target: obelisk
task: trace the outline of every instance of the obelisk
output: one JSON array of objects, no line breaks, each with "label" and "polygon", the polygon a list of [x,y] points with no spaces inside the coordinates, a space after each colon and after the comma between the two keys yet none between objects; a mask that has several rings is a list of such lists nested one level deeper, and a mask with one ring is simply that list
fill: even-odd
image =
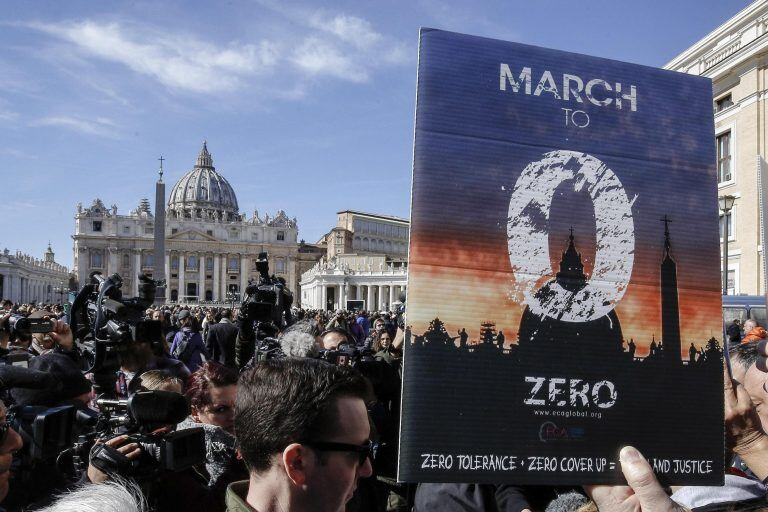
[{"label": "obelisk", "polygon": [[[160,160],[159,178],[156,184],[155,209],[154,240],[153,260],[154,262],[153,275],[155,279],[165,279],[166,274],[165,269],[165,185],[163,181],[163,163],[164,159],[161,155]],[[155,304],[161,305],[166,302],[166,298],[167,282],[164,285],[157,288],[155,300]]]}]

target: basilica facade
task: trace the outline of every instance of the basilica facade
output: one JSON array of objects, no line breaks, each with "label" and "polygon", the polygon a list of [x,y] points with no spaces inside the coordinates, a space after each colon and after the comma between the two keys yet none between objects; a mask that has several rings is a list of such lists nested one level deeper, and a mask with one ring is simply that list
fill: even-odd
[{"label": "basilica facade", "polygon": [[[164,226],[155,227],[155,217],[148,200],[143,199],[137,208],[126,214],[119,214],[117,206],[106,207],[101,198],[94,199],[89,207],[77,206],[74,240],[74,265],[78,282],[81,286],[88,282],[90,272],[99,271],[106,275],[117,273],[123,278],[123,292],[125,296],[135,296],[138,291],[138,275],[142,273],[167,282],[166,297],[171,302],[194,303],[222,303],[238,299],[250,279],[257,277],[255,262],[260,251],[268,251],[270,273],[283,278],[294,295],[298,293],[297,250],[298,225],[295,218],[290,218],[281,209],[273,216],[266,214],[262,216],[256,211],[249,217],[241,213],[234,189],[216,169],[205,142],[192,169],[177,181],[168,195]],[[155,275],[154,233],[156,228],[165,229],[164,276]]]}]

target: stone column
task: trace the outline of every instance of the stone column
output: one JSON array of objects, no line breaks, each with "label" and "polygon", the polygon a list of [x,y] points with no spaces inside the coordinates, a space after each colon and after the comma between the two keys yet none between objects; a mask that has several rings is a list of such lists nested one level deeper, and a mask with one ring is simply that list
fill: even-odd
[{"label": "stone column", "polygon": [[355,286],[355,300],[361,300],[362,296],[362,285],[358,285],[360,284],[356,285]]},{"label": "stone column", "polygon": [[220,256],[222,262],[220,266],[221,272],[221,276],[220,287],[221,285],[220,296],[222,301],[226,301],[227,285],[229,276],[227,271],[228,259],[228,254],[224,254]]},{"label": "stone column", "polygon": [[141,249],[134,249],[134,271],[132,274],[132,296],[134,297],[138,296],[138,289],[139,279],[138,277],[141,272]]},{"label": "stone column", "polygon": [[221,265],[220,267],[221,260],[220,255],[214,253],[213,258],[214,265],[213,266],[213,300],[218,301],[222,300],[220,293],[220,277]]},{"label": "stone column", "polygon": [[185,271],[186,259],[186,254],[180,251],[178,254],[179,263],[178,274],[178,302],[186,302],[185,296],[186,294]]},{"label": "stone column", "polygon": [[377,308],[381,308],[382,310],[386,309],[385,302],[384,285],[379,285],[378,288],[378,299]]},{"label": "stone column", "polygon": [[313,288],[313,305],[314,309],[320,309],[321,301],[322,300],[321,295],[321,290],[319,282],[315,280]]},{"label": "stone column", "polygon": [[117,251],[117,247],[107,247],[107,276],[111,275],[112,273],[119,272],[118,265]]},{"label": "stone column", "polygon": [[369,311],[375,311],[374,294],[374,289],[373,285],[369,284],[365,286],[367,286],[367,294],[366,309]]},{"label": "stone column", "polygon": [[247,255],[241,255],[240,260],[240,285],[239,290],[241,301],[246,288],[248,283],[248,259]]},{"label": "stone column", "polygon": [[324,311],[327,309],[327,288],[326,286],[323,282],[321,285],[321,300],[320,309]]},{"label": "stone column", "polygon": [[346,309],[346,300],[352,300],[351,297],[352,286],[348,283],[344,285],[345,291],[344,289],[344,293],[345,301],[342,306],[343,309]]},{"label": "stone column", "polygon": [[201,301],[205,299],[205,293],[204,295],[205,287],[205,254],[200,254],[198,262],[199,266],[198,277],[198,301]]},{"label": "stone column", "polygon": [[165,261],[164,272],[164,278],[166,282],[165,292],[164,297],[166,301],[170,300],[171,279],[170,258],[170,253],[166,252],[164,256]]},{"label": "stone column", "polygon": [[394,285],[390,284],[389,287],[389,299],[388,310],[392,311],[392,306],[395,301],[394,289]]},{"label": "stone column", "polygon": [[338,296],[338,309],[345,309],[346,305],[346,286],[344,283],[340,283],[338,287],[339,291]]}]

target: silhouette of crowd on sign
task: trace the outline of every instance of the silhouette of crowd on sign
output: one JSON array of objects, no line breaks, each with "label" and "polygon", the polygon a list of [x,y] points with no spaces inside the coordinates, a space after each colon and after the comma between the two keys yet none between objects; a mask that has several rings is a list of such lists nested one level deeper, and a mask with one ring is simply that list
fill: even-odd
[{"label": "silhouette of crowd on sign", "polygon": [[[443,321],[435,317],[423,334],[413,334],[410,327],[406,329],[406,338],[414,350],[441,351],[445,353],[455,351],[460,354],[504,357],[516,362],[532,361],[542,357],[569,358],[621,363],[641,363],[666,366],[721,364],[723,352],[719,342],[713,337],[706,341],[702,349],[697,348],[695,343],[691,341],[686,361],[682,357],[676,263],[672,257],[669,227],[670,219],[664,215],[664,248],[660,266],[661,322],[661,339],[657,341],[653,334],[646,357],[639,357],[634,339],[625,340],[622,334],[620,320],[614,309],[599,319],[578,323],[564,321],[534,314],[527,305],[522,315],[516,343],[507,344],[508,336],[496,328],[495,322],[488,320],[481,322],[478,339],[472,341],[465,327],[457,331],[455,336],[449,333]],[[567,248],[563,253],[555,279],[544,285],[538,293],[554,283],[575,294],[588,284],[580,254],[576,249],[574,233],[571,227]]]}]

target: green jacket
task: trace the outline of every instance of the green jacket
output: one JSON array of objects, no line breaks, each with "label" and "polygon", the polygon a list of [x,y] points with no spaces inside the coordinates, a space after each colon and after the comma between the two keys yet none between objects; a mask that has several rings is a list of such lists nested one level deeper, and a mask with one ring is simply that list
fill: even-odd
[{"label": "green jacket", "polygon": [[226,512],[251,512],[254,510],[247,504],[246,500],[249,484],[249,480],[244,480],[242,481],[234,482],[227,487],[226,496]]}]

